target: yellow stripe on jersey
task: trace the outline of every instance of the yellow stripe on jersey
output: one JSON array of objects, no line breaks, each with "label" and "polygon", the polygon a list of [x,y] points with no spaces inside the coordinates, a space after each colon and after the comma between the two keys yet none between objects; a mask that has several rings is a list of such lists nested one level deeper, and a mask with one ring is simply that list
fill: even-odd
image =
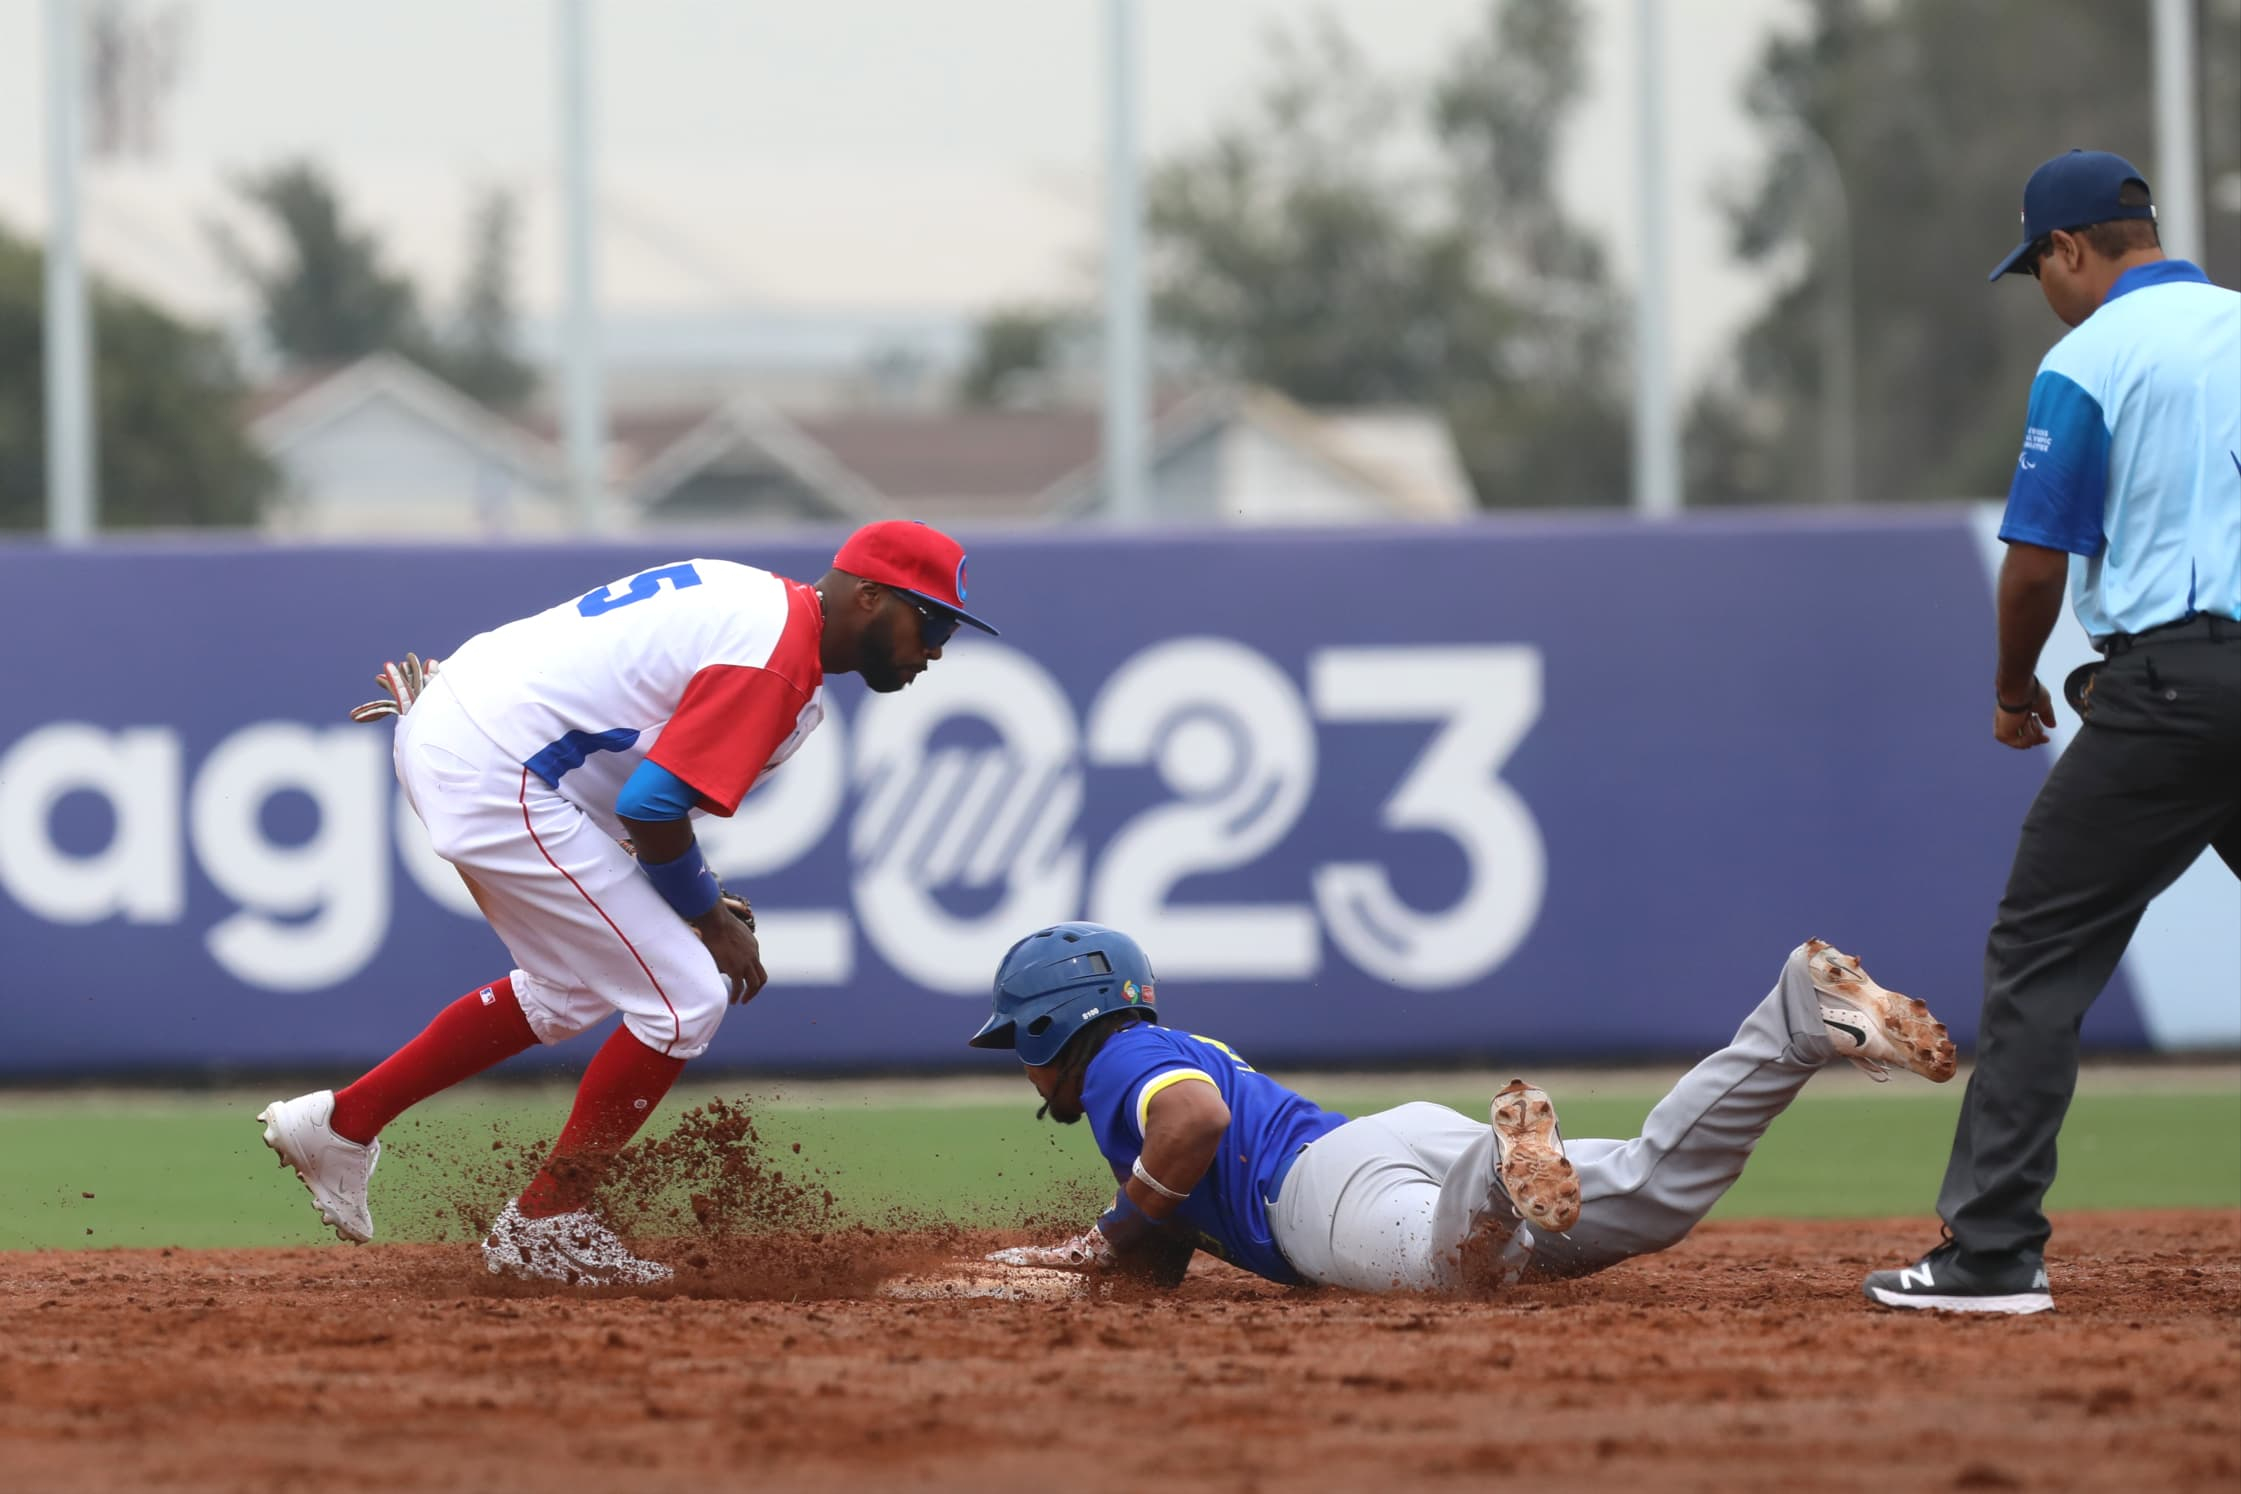
[{"label": "yellow stripe on jersey", "polygon": [[1195,1041],[1205,1044],[1216,1049],[1232,1060],[1241,1071],[1256,1072],[1253,1067],[1225,1043],[1216,1039],[1197,1034],[1187,1034]]},{"label": "yellow stripe on jersey", "polygon": [[1148,1080],[1139,1090],[1136,1108],[1139,1133],[1143,1133],[1148,1123],[1148,1109],[1153,1098],[1163,1090],[1179,1082],[1196,1080],[1213,1086],[1216,1082],[1210,1074],[1198,1069],[1178,1069],[1164,1072]]}]

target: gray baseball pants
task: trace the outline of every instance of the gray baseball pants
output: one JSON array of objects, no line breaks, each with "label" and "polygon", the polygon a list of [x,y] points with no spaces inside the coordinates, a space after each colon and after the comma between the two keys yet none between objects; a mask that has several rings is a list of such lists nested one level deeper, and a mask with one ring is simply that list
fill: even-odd
[{"label": "gray baseball pants", "polygon": [[[1648,1115],[1641,1135],[1629,1140],[1567,1139],[1566,1150],[1581,1178],[1582,1208],[1577,1224],[1564,1236],[1537,1236],[1517,1215],[1495,1178],[1496,1152],[1491,1125],[1436,1104],[1413,1103],[1350,1121],[1306,1147],[1269,1210],[1275,1243],[1294,1268],[1310,1282],[1361,1291],[1450,1291],[1495,1284],[1525,1271],[1537,1276],[1579,1277],[1672,1246],[1686,1236],[1736,1180],[1758,1140],[1816,1070],[1833,1057],[1802,945],[1788,959],[1774,988],[1746,1019],[1730,1044],[1698,1063]],[[1494,1253],[1464,1247],[1483,1230],[1509,1239]]]}]

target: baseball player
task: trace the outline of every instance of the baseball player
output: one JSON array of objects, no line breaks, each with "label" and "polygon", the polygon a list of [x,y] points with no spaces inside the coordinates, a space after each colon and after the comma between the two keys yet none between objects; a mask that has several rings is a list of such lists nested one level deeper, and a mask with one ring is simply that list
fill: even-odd
[{"label": "baseball player", "polygon": [[322,1219],[353,1242],[374,1236],[367,1194],[383,1127],[412,1105],[538,1043],[559,1043],[619,1011],[623,1021],[588,1065],[564,1129],[541,1170],[503,1210],[481,1248],[492,1273],[593,1284],[658,1282],[669,1268],[637,1257],[585,1205],[603,1163],[639,1130],[687,1062],[707,1049],[729,1005],[751,1000],[767,979],[745,900],[726,898],[694,838],[693,815],[731,815],[758,779],[782,766],[823,719],[825,677],[853,671],[877,692],[900,691],[939,657],[960,623],[996,631],[966,611],[966,554],[948,535],[897,520],[857,530],[814,586],[731,561],[699,559],[652,567],[470,639],[436,666],[390,665],[381,677],[390,697],[352,712],[360,719],[395,716],[395,772],[436,851],[455,866],[517,968],[454,1001],[413,1041],[348,1087],[275,1102],[260,1112],[265,1140],[304,1182]]},{"label": "baseball player", "polygon": [[1744,1022],[1730,1045],[1697,1064],[1652,1111],[1636,1139],[1564,1141],[1549,1096],[1519,1079],[1495,1095],[1486,1124],[1436,1104],[1416,1103],[1349,1120],[1266,1078],[1226,1045],[1161,1025],[1147,954],[1123,932],[1091,923],[1069,923],[1042,930],[1012,946],[997,974],[993,1011],[971,1045],[1017,1052],[1051,1116],[1068,1123],[1085,1119],[1121,1187],[1111,1209],[1080,1235],[1053,1245],[1008,1248],[989,1257],[1004,1266],[1135,1272],[1173,1284],[1198,1248],[1273,1281],[1373,1291],[1477,1291],[1523,1278],[1582,1276],[1680,1242],[1737,1178],[1758,1139],[1820,1066],[1844,1057],[1883,1080],[1894,1063],[1939,1083],[1955,1073],[1955,1047],[1924,1003],[1881,988],[1852,958],[1815,939],[1791,952],[1773,989]]}]

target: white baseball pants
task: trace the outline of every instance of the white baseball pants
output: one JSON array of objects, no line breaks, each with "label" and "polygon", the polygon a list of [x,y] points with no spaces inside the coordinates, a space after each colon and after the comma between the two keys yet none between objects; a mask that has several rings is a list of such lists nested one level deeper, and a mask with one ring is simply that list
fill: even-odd
[{"label": "white baseball pants", "polygon": [[1492,1269],[1502,1275],[1580,1276],[1669,1247],[1685,1237],[1735,1181],[1760,1137],[1818,1069],[1833,1057],[1802,946],[1790,955],[1773,990],[1746,1019],[1729,1045],[1697,1064],[1647,1116],[1642,1134],[1630,1140],[1567,1139],[1566,1151],[1578,1170],[1583,1201],[1578,1223],[1562,1236],[1535,1236],[1495,1181],[1492,1126],[1436,1104],[1414,1103],[1351,1121],[1309,1145],[1288,1174],[1270,1215],[1274,1242],[1294,1268],[1311,1282],[1363,1291],[1443,1291],[1496,1283],[1465,1280],[1463,1242],[1484,1223],[1513,1231]]},{"label": "white baseball pants", "polygon": [[653,1051],[688,1060],[706,1051],[727,1009],[727,984],[691,926],[677,916],[615,839],[495,744],[467,717],[448,681],[439,673],[397,724],[393,751],[397,777],[438,854],[455,866],[517,965],[512,987],[534,1033],[548,1045],[573,1036],[618,1011],[633,1034]]}]

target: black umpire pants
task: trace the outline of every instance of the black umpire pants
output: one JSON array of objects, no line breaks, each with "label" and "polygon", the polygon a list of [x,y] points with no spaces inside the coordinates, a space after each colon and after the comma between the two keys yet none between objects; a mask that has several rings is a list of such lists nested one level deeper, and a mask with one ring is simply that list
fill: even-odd
[{"label": "black umpire pants", "polygon": [[[2041,1204],[2056,1175],[2057,1136],[2075,1089],[2081,1021],[2113,973],[2148,903],[2172,884],[2209,846],[2241,877],[2241,625],[2216,619],[2199,619],[2142,635],[2111,655],[2093,682],[2085,721],[2050,773],[2024,821],[2013,867],[1986,948],[1984,998],[1974,1071],[1967,1087],[1938,1207],[1965,1257],[1998,1257],[2040,1252],[2052,1231]],[[2206,959],[2200,976],[2241,1001],[2241,971],[2215,957]]]}]

